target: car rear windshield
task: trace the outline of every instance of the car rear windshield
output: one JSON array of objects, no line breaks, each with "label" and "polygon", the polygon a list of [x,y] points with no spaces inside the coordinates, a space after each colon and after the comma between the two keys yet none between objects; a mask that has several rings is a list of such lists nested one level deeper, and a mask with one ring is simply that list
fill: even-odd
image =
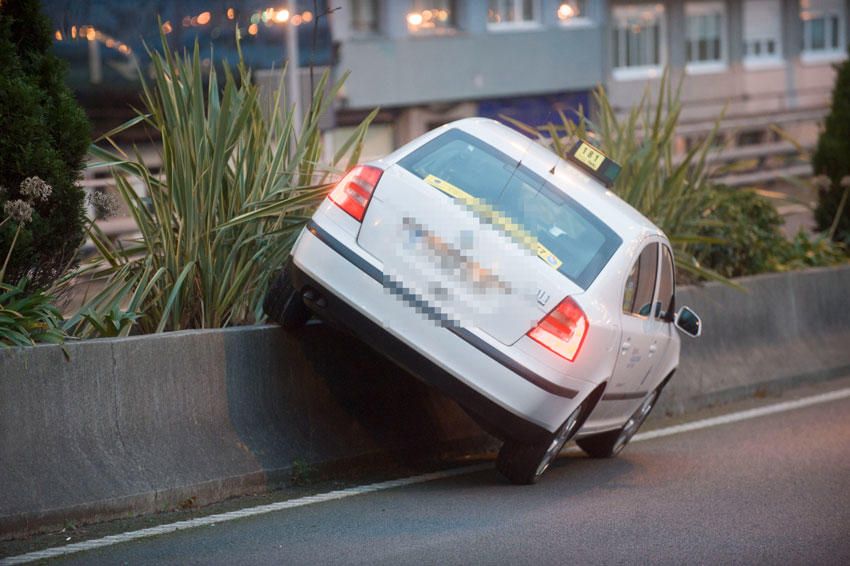
[{"label": "car rear windshield", "polygon": [[476,137],[453,128],[400,160],[399,165],[438,189],[471,206],[481,218],[498,225],[533,249],[541,259],[581,287],[587,289],[607,263],[622,241],[608,226],[569,196],[526,167]]}]

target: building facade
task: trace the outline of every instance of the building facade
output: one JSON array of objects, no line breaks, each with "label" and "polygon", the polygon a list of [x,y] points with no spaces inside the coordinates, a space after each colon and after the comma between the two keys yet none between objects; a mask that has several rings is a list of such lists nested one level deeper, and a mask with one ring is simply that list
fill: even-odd
[{"label": "building facade", "polygon": [[746,126],[748,118],[787,113],[816,116],[828,106],[834,75],[833,63],[845,59],[850,31],[850,0],[667,0],[656,2],[616,0],[341,0],[331,20],[331,33],[337,49],[336,69],[351,71],[336,116],[342,130],[375,105],[384,109],[369,142],[374,153],[389,150],[439,124],[464,116],[509,114],[526,122],[542,124],[557,117],[556,111],[587,107],[593,87],[604,84],[615,107],[625,110],[641,98],[647,88],[657,84],[665,66],[682,79],[683,123],[712,120],[725,108],[726,116]]}]

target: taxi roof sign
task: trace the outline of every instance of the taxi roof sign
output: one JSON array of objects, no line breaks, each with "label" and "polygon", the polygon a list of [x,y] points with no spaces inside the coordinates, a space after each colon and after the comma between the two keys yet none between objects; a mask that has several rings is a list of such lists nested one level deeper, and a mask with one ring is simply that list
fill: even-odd
[{"label": "taxi roof sign", "polygon": [[598,149],[585,140],[579,140],[567,154],[566,158],[571,162],[601,182],[609,189],[614,183],[621,170],[621,166],[606,156]]}]

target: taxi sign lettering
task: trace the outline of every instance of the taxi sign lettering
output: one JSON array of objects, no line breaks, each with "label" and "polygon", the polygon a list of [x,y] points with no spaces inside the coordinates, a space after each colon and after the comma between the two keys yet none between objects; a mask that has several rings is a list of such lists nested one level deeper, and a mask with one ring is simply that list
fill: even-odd
[{"label": "taxi sign lettering", "polygon": [[581,143],[580,147],[575,151],[575,158],[594,171],[597,171],[604,161],[606,157],[587,143]]}]

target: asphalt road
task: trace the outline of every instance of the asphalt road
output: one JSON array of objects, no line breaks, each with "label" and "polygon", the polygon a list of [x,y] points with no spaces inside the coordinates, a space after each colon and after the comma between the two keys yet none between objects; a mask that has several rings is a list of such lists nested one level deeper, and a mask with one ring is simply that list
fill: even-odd
[{"label": "asphalt road", "polygon": [[614,460],[593,460],[574,453],[563,455],[537,486],[509,486],[493,469],[130,542],[69,556],[66,562],[82,564],[200,563],[205,564],[567,564],[571,563],[772,564],[850,564],[850,398],[801,409],[636,443]]}]

